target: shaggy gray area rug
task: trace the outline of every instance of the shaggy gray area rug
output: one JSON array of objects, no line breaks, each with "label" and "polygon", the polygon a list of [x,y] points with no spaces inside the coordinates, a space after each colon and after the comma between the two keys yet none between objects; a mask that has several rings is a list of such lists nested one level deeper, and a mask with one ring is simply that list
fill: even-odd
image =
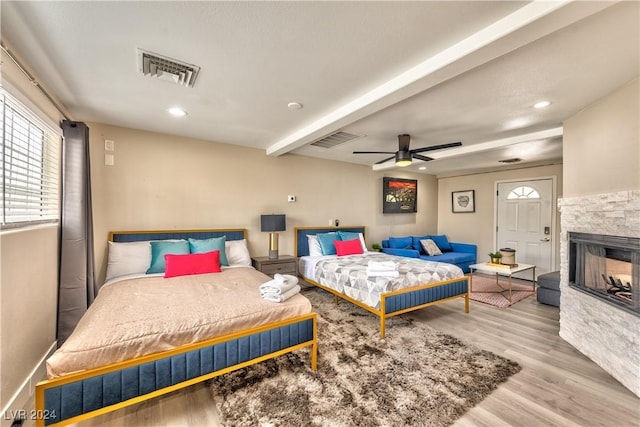
[{"label": "shaggy gray area rug", "polygon": [[211,381],[211,391],[222,421],[226,426],[447,426],[483,399],[501,383],[521,369],[518,364],[487,351],[480,350],[438,331],[406,314],[388,320],[385,341],[379,338],[379,318],[344,300],[337,307],[330,293],[314,288],[303,291],[318,315],[318,368],[315,373],[309,369],[309,351],[303,350],[217,377]]}]

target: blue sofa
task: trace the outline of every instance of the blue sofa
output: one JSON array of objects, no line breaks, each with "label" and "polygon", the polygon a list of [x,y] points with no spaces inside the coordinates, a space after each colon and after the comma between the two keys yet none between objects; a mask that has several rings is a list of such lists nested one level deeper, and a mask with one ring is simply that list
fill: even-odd
[{"label": "blue sofa", "polygon": [[[419,258],[433,261],[449,263],[457,265],[466,273],[470,271],[469,266],[477,262],[477,245],[473,244],[449,242],[445,235],[425,235],[423,236],[391,237],[387,240],[382,240],[382,252],[393,255],[406,257]],[[441,251],[443,255],[430,256],[424,252],[419,240],[432,239]]]}]

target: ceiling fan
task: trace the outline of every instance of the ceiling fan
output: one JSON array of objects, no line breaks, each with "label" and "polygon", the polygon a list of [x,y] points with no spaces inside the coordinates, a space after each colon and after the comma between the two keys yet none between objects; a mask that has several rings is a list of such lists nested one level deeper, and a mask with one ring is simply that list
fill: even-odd
[{"label": "ceiling fan", "polygon": [[395,152],[367,151],[354,151],[353,154],[393,154],[393,156],[384,159],[375,163],[376,164],[384,163],[395,158],[395,162],[396,166],[404,167],[410,165],[413,158],[425,161],[430,161],[434,159],[417,153],[461,146],[462,142],[457,142],[421,148],[410,150],[409,147],[411,138],[409,134],[398,135],[398,142],[399,150]]}]

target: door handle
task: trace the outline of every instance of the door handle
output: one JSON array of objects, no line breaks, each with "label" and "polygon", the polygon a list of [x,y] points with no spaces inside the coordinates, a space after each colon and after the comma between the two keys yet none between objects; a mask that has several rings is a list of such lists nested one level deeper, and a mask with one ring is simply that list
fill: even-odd
[{"label": "door handle", "polygon": [[547,238],[540,239],[540,241],[545,242],[549,242],[551,239],[549,237],[545,237]]}]

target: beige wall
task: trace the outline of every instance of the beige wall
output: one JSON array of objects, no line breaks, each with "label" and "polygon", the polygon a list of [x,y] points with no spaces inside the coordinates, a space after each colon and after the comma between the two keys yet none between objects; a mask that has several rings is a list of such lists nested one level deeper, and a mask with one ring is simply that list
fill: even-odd
[{"label": "beige wall", "polygon": [[[435,230],[437,218],[437,184],[434,176],[392,172],[389,176],[418,179],[418,214],[383,215],[381,201],[383,173],[373,172],[370,167],[293,155],[270,157],[260,150],[93,123],[89,123],[91,146],[91,164],[94,219],[94,236],[96,243],[96,264],[103,278],[106,267],[105,255],[108,231],[115,230],[152,229],[185,229],[239,227],[248,229],[250,252],[255,255],[267,255],[267,234],[259,231],[259,215],[267,213],[284,213],[287,217],[287,231],[280,233],[280,253],[293,254],[294,226],[328,226],[330,219],[339,219],[342,225],[366,225],[368,246],[390,235],[409,234]],[[104,160],[104,139],[115,140],[115,165],[106,167]],[[296,203],[287,203],[287,195],[296,195]]]},{"label": "beige wall", "polygon": [[[29,378],[55,341],[57,300],[58,226],[40,227],[0,232],[0,409],[23,409],[28,393],[19,396],[14,402],[9,402],[20,389],[23,383],[29,384]],[[1,73],[3,87],[8,82],[11,86],[12,94],[24,102],[36,107],[50,120],[57,123],[62,119],[61,115],[25,77],[3,53]],[[10,421],[2,419],[3,426]]]},{"label": "beige wall", "polygon": [[[549,177],[556,177],[556,195],[561,198],[563,191],[563,164],[552,165],[477,174],[454,177],[442,178],[438,179],[438,232],[448,235],[451,241],[459,242],[474,243],[478,245],[478,261],[482,261],[490,251],[494,251],[495,233],[495,214],[494,210],[496,185],[497,181],[518,180],[527,180],[532,178]],[[475,213],[452,213],[451,206],[451,191],[475,190]],[[556,220],[556,232],[554,238],[554,243],[556,247],[555,268],[559,267],[559,241],[560,219],[558,214]]]},{"label": "beige wall", "polygon": [[45,355],[55,340],[56,331],[58,251],[58,226],[44,226],[23,230],[3,232],[1,238],[2,252],[1,291],[2,295],[1,350],[3,405],[16,392]]},{"label": "beige wall", "polygon": [[565,185],[564,192],[565,197],[613,192],[640,188],[640,130],[639,126],[640,108],[640,90],[638,78],[636,80],[577,114],[564,123],[564,132],[563,155],[565,159],[564,178]]}]

